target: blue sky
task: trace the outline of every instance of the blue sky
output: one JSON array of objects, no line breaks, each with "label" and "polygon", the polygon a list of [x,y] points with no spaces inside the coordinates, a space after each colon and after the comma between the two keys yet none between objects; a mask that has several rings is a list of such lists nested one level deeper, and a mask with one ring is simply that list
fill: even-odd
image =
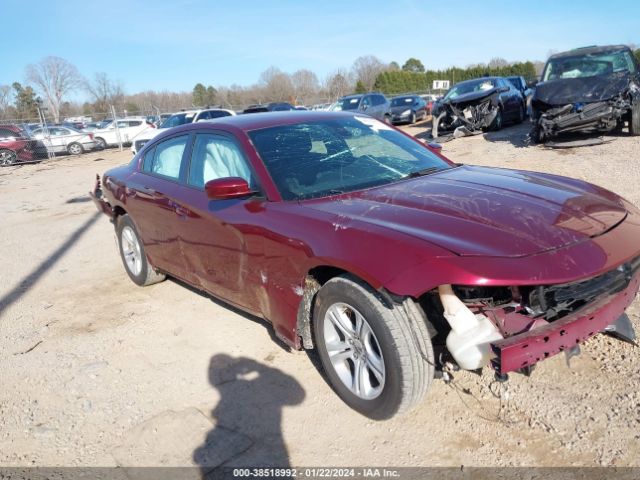
[{"label": "blue sky", "polygon": [[61,56],[74,64],[83,75],[90,77],[96,72],[104,72],[123,83],[127,93],[149,90],[191,90],[196,82],[215,86],[232,84],[249,85],[256,82],[261,72],[273,65],[290,73],[301,68],[312,69],[321,79],[338,68],[349,68],[357,57],[372,54],[387,62],[394,60],[401,64],[409,57],[419,58],[429,69],[487,61],[496,56],[512,60],[545,60],[548,52],[593,44],[640,43],[640,0],[514,1],[478,1],[360,0],[270,1],[156,0],[152,1],[30,0],[26,10],[24,0],[2,0],[3,34],[5,41],[0,72],[0,85],[24,80],[25,66],[49,55]]}]

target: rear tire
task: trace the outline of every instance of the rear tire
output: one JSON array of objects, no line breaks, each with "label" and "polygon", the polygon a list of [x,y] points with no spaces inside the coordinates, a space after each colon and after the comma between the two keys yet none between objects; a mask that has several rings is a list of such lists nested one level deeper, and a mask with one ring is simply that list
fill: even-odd
[{"label": "rear tire", "polygon": [[155,271],[148,261],[144,248],[136,228],[129,215],[125,215],[118,217],[116,225],[116,231],[121,259],[127,273],[133,282],[140,286],[146,286],[163,281],[167,276]]},{"label": "rear tire", "polygon": [[70,144],[67,147],[67,152],[71,155],[79,155],[83,153],[84,153],[84,149],[80,143],[75,142]]},{"label": "rear tire", "polygon": [[636,136],[640,135],[640,99],[632,104],[631,110],[629,116],[629,130],[630,134]]},{"label": "rear tire", "polygon": [[344,275],[329,280],[318,292],[314,309],[313,323],[314,343],[331,386],[347,405],[369,418],[383,420],[408,410],[422,400],[430,385],[434,375],[434,356],[426,319],[420,308],[410,299],[405,299],[402,304],[389,305],[381,296],[368,285],[349,275]]},{"label": "rear tire", "polygon": [[14,151],[6,149],[0,149],[0,166],[8,166],[13,165],[17,163],[17,155]]},{"label": "rear tire", "polygon": [[389,124],[387,125],[391,125],[393,124],[392,119],[390,115],[385,115],[384,118],[384,123]]}]

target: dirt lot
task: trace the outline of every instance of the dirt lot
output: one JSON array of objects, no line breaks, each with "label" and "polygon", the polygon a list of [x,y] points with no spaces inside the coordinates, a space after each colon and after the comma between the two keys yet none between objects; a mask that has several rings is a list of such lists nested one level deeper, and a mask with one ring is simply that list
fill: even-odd
[{"label": "dirt lot", "polygon": [[[97,211],[86,195],[96,173],[129,160],[129,152],[109,151],[0,170],[1,240],[0,267],[0,466],[143,465],[187,465],[191,464],[327,466],[516,466],[527,465],[554,466],[640,466],[640,366],[638,349],[600,334],[588,342],[568,369],[562,355],[542,363],[530,378],[515,374],[507,384],[496,384],[488,371],[483,377],[461,371],[450,386],[436,380],[423,404],[406,416],[377,424],[348,409],[334,394],[305,352],[289,352],[272,340],[267,326],[171,280],[146,288],[136,287],[125,274],[115,244],[112,225]],[[640,206],[640,139],[621,134],[606,145],[569,150],[522,146],[527,129],[524,125],[481,136],[460,139],[444,144],[444,153],[457,162],[552,172],[581,178],[613,190]],[[629,312],[636,329],[640,329],[640,301],[635,301]],[[407,128],[415,135],[424,135],[425,126]]]}]

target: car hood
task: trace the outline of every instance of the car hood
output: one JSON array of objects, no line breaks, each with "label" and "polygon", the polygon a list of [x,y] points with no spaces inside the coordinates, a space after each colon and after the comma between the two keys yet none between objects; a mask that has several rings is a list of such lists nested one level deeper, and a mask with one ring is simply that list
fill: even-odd
[{"label": "car hood", "polygon": [[380,227],[422,239],[462,256],[480,256],[513,257],[532,255],[583,241],[606,232],[625,218],[626,212],[621,199],[590,184],[527,172],[481,167],[462,166],[427,176],[330,198],[301,202],[305,206],[331,214],[335,230],[372,226]]},{"label": "car hood", "polygon": [[487,90],[472,92],[465,94],[460,95],[452,99],[447,99],[444,103],[450,103],[456,105],[465,103],[471,103],[476,102],[492,95],[497,92],[497,88],[495,86],[494,88]]},{"label": "car hood", "polygon": [[576,103],[585,103],[603,101],[610,99],[623,92],[629,87],[630,79],[630,74],[627,72],[618,72],[610,75],[601,75],[592,77],[559,79],[545,82],[537,84],[535,92],[534,99],[550,105],[557,106]]}]

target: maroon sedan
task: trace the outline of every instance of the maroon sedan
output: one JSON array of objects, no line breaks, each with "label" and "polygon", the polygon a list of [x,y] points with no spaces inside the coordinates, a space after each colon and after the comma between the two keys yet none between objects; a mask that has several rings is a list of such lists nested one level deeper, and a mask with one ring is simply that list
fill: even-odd
[{"label": "maroon sedan", "polygon": [[29,139],[27,134],[16,125],[0,125],[0,166],[5,166],[12,165],[19,162],[30,162],[35,160],[34,146],[35,142]]},{"label": "maroon sedan", "polygon": [[546,174],[454,164],[434,149],[390,126],[368,117],[341,112],[297,112],[239,116],[174,128],[150,140],[129,164],[107,172],[92,193],[98,208],[113,220],[125,269],[136,285],[150,285],[170,275],[271,323],[277,335],[294,348],[316,348],[332,387],[349,406],[374,419],[387,418],[420,402],[435,375],[456,367],[474,370],[490,365],[499,376],[512,371],[528,373],[536,362],[563,351],[575,353],[577,345],[601,331],[632,341],[634,332],[624,312],[637,293],[640,280],[640,211],[613,193],[581,181]]}]

